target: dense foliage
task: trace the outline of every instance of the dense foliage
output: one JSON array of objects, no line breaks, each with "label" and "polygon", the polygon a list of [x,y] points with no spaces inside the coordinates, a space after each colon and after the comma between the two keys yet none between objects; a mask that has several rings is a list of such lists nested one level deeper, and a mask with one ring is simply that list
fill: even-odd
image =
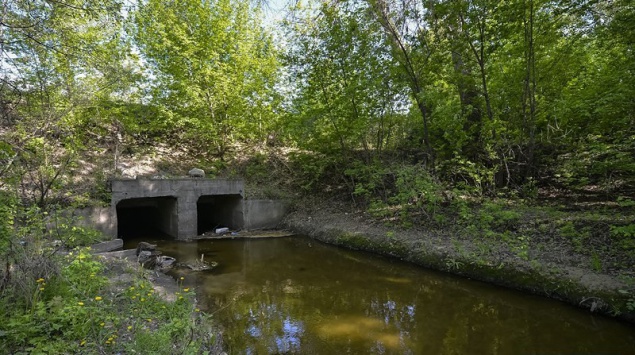
[{"label": "dense foliage", "polygon": [[292,98],[290,117],[291,133],[314,138],[300,140],[305,148],[323,150],[333,146],[344,152],[361,149],[379,152],[385,147],[408,151],[429,170],[453,182],[467,179],[472,185],[486,179],[484,187],[519,186],[537,179],[549,179],[569,187],[590,184],[602,184],[616,188],[632,185],[633,170],[634,108],[631,98],[634,90],[632,32],[633,9],[627,2],[569,1],[400,1],[369,1],[324,2],[311,9],[298,4],[294,16],[285,27],[290,34],[288,66],[297,90]]},{"label": "dense foliage", "polygon": [[261,4],[242,0],[176,1],[166,4],[157,1],[81,0],[61,3],[38,0],[8,2],[1,21],[2,64],[3,178],[8,181],[7,169],[21,164],[17,181],[32,185],[29,198],[42,206],[79,155],[99,144],[120,155],[118,144],[130,137],[147,141],[185,139],[190,150],[225,161],[236,144],[276,143],[326,154],[337,159],[362,158],[366,163],[389,158],[425,166],[425,170],[452,184],[463,182],[489,193],[500,187],[517,188],[538,182],[571,189],[592,184],[611,190],[631,187],[635,168],[633,22],[634,12],[628,1],[465,1],[408,1],[374,0],[294,2],[278,28],[264,25]]},{"label": "dense foliage", "polygon": [[[63,208],[107,201],[106,178],[123,174],[122,156],[133,155],[141,146],[182,148],[207,167],[224,166],[246,146],[265,152],[254,156],[243,172],[252,182],[268,184],[286,183],[293,191],[324,192],[345,196],[380,218],[397,219],[406,227],[431,221],[435,226],[454,221],[481,234],[493,229],[503,240],[521,243],[496,224],[513,225],[519,216],[486,199],[498,196],[536,198],[539,189],[600,195],[620,208],[631,208],[635,182],[635,8],[630,1],[570,0],[406,0],[292,1],[282,22],[272,26],[265,1],[233,0],[138,0],[4,0],[0,14],[0,269],[0,287],[5,301],[27,290],[14,317],[42,321],[42,332],[36,334],[23,327],[7,332],[0,327],[0,340],[18,344],[20,349],[39,348],[38,337],[59,333],[57,321],[80,326],[59,313],[94,295],[69,293],[78,290],[67,277],[59,285],[64,300],[38,291],[37,280],[53,275],[60,279],[73,261],[52,261],[46,248],[55,239],[72,248],[92,241],[94,235],[66,224],[50,230],[50,214]],[[601,231],[629,256],[635,251],[633,220],[610,220]],[[562,234],[578,241],[588,239],[584,223],[560,225]],[[34,344],[19,344],[18,337],[34,335]],[[61,319],[46,319],[46,311]],[[18,276],[21,266],[29,273]],[[42,261],[32,265],[23,260]]]}]

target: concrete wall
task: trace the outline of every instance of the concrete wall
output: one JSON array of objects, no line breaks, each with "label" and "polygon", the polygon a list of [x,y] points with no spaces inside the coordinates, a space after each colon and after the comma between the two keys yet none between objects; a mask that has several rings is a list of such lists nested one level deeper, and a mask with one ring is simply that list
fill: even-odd
[{"label": "concrete wall", "polygon": [[178,236],[178,217],[177,213],[178,209],[178,201],[175,199],[160,199],[158,205],[158,209],[160,214],[160,218],[159,227],[164,233],[174,236]]},{"label": "concrete wall", "polygon": [[108,207],[89,207],[85,208],[77,209],[72,212],[73,222],[80,226],[94,228],[108,236],[116,237],[117,230],[116,221],[116,215],[112,214],[112,208]]},{"label": "concrete wall", "polygon": [[244,228],[248,230],[261,229],[269,229],[276,228],[288,212],[288,204],[283,201],[277,200],[243,200]]},{"label": "concrete wall", "polygon": [[[117,205],[120,201],[139,198],[166,197],[170,196],[176,198],[176,209],[168,208],[173,206],[162,206],[166,209],[161,209],[166,215],[162,227],[168,230],[174,229],[174,212],[176,216],[176,233],[171,233],[179,239],[186,239],[197,235],[198,218],[197,213],[197,202],[201,196],[220,195],[238,195],[242,201],[244,185],[241,180],[215,180],[196,178],[162,179],[141,179],[113,180],[111,184],[112,195],[111,202],[112,214],[116,216]],[[232,211],[231,216],[232,220],[227,223],[235,228],[243,228],[243,210],[235,204],[229,207]]]},{"label": "concrete wall", "polygon": [[200,197],[197,203],[198,219],[198,235],[218,227],[228,227],[231,229],[240,229],[244,228],[243,204],[243,200],[241,195],[206,195]]},{"label": "concrete wall", "polygon": [[[214,217],[232,229],[244,229],[248,230],[276,228],[288,211],[288,204],[283,201],[275,200],[243,200],[243,182],[236,180],[214,180],[185,178],[177,179],[151,180],[147,179],[127,180],[112,180],[112,202],[110,207],[95,207],[76,210],[73,214],[78,224],[95,228],[107,235],[117,237],[117,204],[122,201],[131,199],[148,198],[147,203],[151,203],[156,206],[159,212],[159,224],[157,228],[179,239],[184,239],[198,235],[198,219],[197,202],[201,201],[213,204],[211,211],[218,214]],[[175,199],[160,198],[154,201],[153,197],[174,197]],[[130,205],[130,200],[122,205]]]}]

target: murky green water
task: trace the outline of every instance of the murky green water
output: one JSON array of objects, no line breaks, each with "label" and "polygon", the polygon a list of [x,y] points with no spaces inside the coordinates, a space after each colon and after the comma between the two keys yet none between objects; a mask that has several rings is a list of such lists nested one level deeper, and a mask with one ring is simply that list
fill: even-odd
[{"label": "murky green water", "polygon": [[201,241],[197,243],[159,242],[161,251],[180,260],[204,257],[218,262],[219,266],[211,271],[185,274],[185,285],[196,287],[200,303],[225,327],[224,338],[232,354],[300,353],[305,354],[605,354],[635,354],[635,326],[591,314],[558,302],[436,272],[367,254],[336,248],[302,237],[273,239]]}]

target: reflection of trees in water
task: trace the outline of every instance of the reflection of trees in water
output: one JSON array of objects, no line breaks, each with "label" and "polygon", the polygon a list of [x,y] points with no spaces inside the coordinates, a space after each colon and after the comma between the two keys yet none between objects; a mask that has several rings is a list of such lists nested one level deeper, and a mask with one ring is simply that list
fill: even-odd
[{"label": "reflection of trees in water", "polygon": [[340,353],[459,354],[468,353],[515,354],[520,349],[557,353],[566,351],[591,352],[601,349],[597,338],[610,337],[616,345],[624,333],[611,334],[613,328],[601,329],[588,323],[590,316],[572,317],[560,305],[537,298],[527,297],[460,279],[431,273],[359,254],[337,250],[314,243],[311,249],[302,244],[302,240],[285,243],[281,240],[273,243],[243,245],[240,253],[234,246],[229,254],[239,265],[228,267],[232,272],[211,273],[199,288],[217,292],[209,297],[211,311],[220,323],[226,326],[225,337],[232,353]]},{"label": "reflection of trees in water", "polygon": [[241,301],[236,303],[229,309],[230,319],[223,319],[224,323],[231,327],[225,338],[233,352],[253,354],[278,353],[299,353],[303,348],[302,339],[305,331],[303,322],[298,320],[290,315],[291,309],[287,308],[288,304],[277,297],[267,293],[261,293],[251,294],[248,302]]}]

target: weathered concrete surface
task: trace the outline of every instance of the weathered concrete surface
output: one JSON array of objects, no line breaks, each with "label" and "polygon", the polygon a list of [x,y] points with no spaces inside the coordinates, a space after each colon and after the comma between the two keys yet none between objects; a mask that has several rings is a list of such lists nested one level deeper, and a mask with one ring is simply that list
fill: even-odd
[{"label": "weathered concrete surface", "polygon": [[[111,215],[117,216],[117,207],[119,203],[126,200],[141,199],[149,199],[161,197],[173,197],[176,201],[172,204],[169,199],[157,199],[157,209],[161,212],[159,229],[179,239],[187,239],[197,235],[198,221],[197,203],[201,197],[207,196],[228,195],[238,196],[238,200],[242,200],[244,187],[243,180],[216,180],[196,178],[180,178],[176,179],[141,179],[111,180],[111,187],[112,194],[111,201]],[[231,224],[234,228],[244,228],[242,205],[234,203],[231,207],[231,212],[227,212],[227,224]]]},{"label": "weathered concrete surface", "polygon": [[121,239],[116,239],[112,240],[99,243],[96,244],[91,246],[91,253],[100,253],[109,252],[121,249],[123,248],[123,240]]},{"label": "weathered concrete surface", "polygon": [[93,228],[101,232],[105,235],[116,237],[117,230],[116,221],[116,214],[113,214],[113,211],[111,207],[88,207],[74,210],[71,215],[75,224],[80,226]]},{"label": "weathered concrete surface", "polygon": [[102,257],[111,258],[124,259],[137,261],[136,249],[125,249],[127,250],[111,251],[112,252],[99,253],[98,255]]},{"label": "weathered concrete surface", "polygon": [[263,229],[272,229],[278,227],[290,208],[286,202],[278,200],[243,200],[244,220],[244,228],[248,230]]}]

